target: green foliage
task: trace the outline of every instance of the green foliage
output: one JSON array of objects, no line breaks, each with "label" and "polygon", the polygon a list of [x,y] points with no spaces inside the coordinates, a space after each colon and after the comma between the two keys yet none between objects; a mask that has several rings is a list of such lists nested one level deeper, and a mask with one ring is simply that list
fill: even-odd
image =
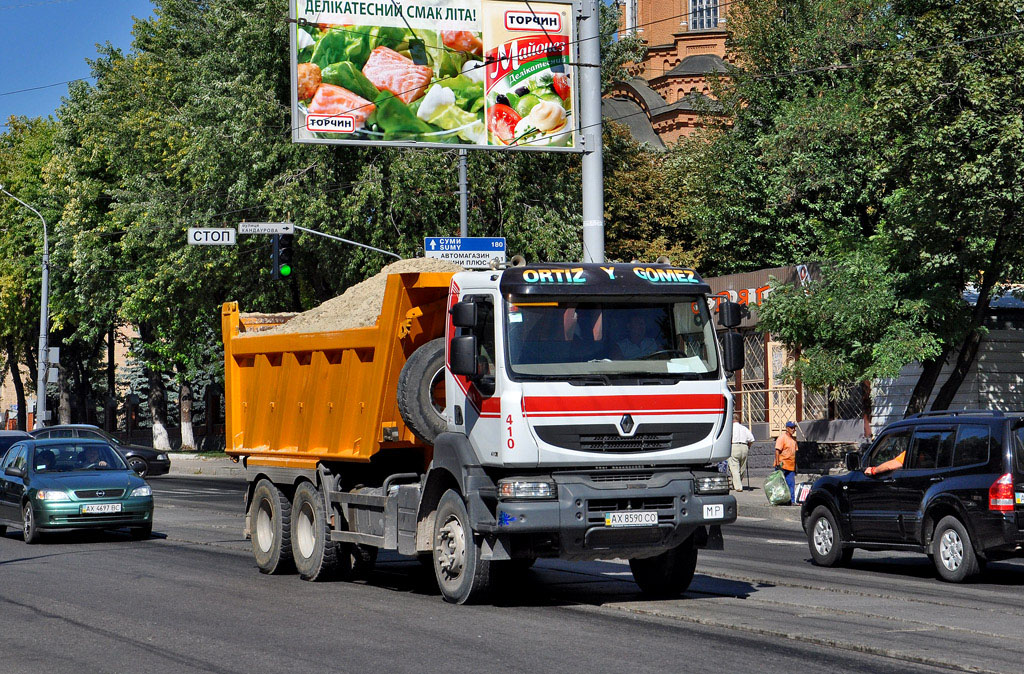
[{"label": "green foliage", "polygon": [[639,63],[646,55],[646,45],[637,32],[627,35],[620,33],[621,11],[617,3],[598,2],[600,16],[599,27],[601,38],[601,71],[602,91],[607,91],[614,82],[628,79],[629,75],[626,66],[631,63]]},{"label": "green foliage", "polygon": [[972,282],[985,296],[996,281],[1019,277],[1024,230],[1021,224],[1022,145],[1024,42],[1020,37],[1022,9],[1000,0],[970,2],[845,0],[780,5],[776,0],[746,0],[729,15],[735,64],[713,87],[725,110],[727,123],[710,128],[672,150],[686,207],[684,217],[705,273],[733,272],[816,259],[826,260],[822,279],[809,292],[779,289],[763,308],[763,326],[802,352],[791,374],[816,388],[893,375],[903,365],[917,359],[941,367],[938,357],[979,329],[980,314],[971,315],[960,296]]},{"label": "green foliage", "polygon": [[[0,194],[0,348],[12,351],[19,365],[33,365],[36,356],[40,307],[41,268],[43,243],[43,224],[35,213],[4,194]],[[0,182],[4,189],[40,212],[50,225],[50,234],[60,211],[46,190],[42,176],[44,167],[50,159],[55,124],[51,119],[10,117],[7,132],[0,134]]]},{"label": "green foliage", "polygon": [[760,327],[772,333],[773,338],[792,345],[802,345],[800,356],[785,375],[789,379],[799,379],[809,388],[818,389],[869,379],[894,377],[907,362],[935,357],[942,350],[939,341],[925,329],[928,310],[925,300],[908,298],[901,292],[907,281],[906,275],[893,275],[887,246],[876,243],[849,252],[822,270],[822,280],[812,282],[803,288],[773,283],[773,290],[760,309]]}]

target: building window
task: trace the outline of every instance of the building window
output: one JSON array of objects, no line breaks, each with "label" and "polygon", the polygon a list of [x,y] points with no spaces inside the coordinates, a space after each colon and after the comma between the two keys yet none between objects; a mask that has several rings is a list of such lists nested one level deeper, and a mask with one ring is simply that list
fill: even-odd
[{"label": "building window", "polygon": [[690,18],[689,25],[691,30],[704,30],[716,28],[719,23],[719,4],[718,0],[690,0]]}]

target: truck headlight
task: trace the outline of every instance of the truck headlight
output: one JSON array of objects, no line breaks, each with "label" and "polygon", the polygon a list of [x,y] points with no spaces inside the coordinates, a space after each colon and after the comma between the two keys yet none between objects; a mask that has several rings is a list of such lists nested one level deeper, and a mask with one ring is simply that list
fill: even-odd
[{"label": "truck headlight", "polygon": [[696,492],[702,494],[725,494],[729,493],[730,487],[730,481],[728,475],[720,475],[702,476],[696,477]]},{"label": "truck headlight", "polygon": [[556,488],[554,483],[549,480],[503,479],[498,481],[498,494],[500,499],[552,499],[556,497]]}]

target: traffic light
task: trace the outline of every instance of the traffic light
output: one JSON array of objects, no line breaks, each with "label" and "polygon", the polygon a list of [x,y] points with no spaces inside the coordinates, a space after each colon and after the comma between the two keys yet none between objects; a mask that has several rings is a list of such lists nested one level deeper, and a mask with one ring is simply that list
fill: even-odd
[{"label": "traffic light", "polygon": [[290,276],[293,270],[292,265],[292,247],[294,235],[290,234],[283,234],[279,236],[277,248],[276,270],[280,277],[285,278]]},{"label": "traffic light", "polygon": [[279,244],[280,234],[272,234],[271,268],[272,278],[276,280],[280,278],[279,271]]}]

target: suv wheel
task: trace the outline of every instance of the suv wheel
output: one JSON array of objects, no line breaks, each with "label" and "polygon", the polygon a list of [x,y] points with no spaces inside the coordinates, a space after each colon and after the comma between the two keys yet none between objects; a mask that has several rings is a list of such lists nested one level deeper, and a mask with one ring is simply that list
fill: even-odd
[{"label": "suv wheel", "polygon": [[942,579],[951,582],[961,582],[973,575],[979,570],[978,560],[968,533],[963,524],[955,516],[946,516],[939,522],[934,531],[932,542],[932,557],[938,573]]},{"label": "suv wheel", "polygon": [[822,505],[815,508],[808,521],[807,533],[809,550],[815,564],[826,567],[834,567],[848,562],[852,555],[852,549],[844,549],[839,528],[831,511],[827,506]]}]

